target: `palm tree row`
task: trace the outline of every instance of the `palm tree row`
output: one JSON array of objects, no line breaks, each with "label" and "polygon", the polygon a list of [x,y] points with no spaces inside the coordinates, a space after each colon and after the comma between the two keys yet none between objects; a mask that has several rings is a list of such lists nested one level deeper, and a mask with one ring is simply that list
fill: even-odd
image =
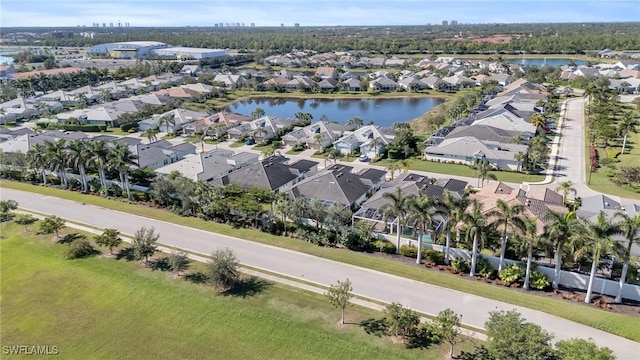
[{"label": "palm tree row", "polygon": [[61,139],[55,142],[49,141],[35,145],[26,153],[33,167],[41,173],[43,183],[47,185],[47,171],[54,172],[66,189],[70,186],[67,174],[69,170],[76,171],[79,175],[83,193],[89,191],[87,169],[93,169],[97,172],[101,187],[102,196],[106,196],[108,186],[107,171],[118,171],[121,188],[126,191],[129,199],[131,198],[128,174],[132,166],[136,165],[137,156],[133,154],[126,144],[120,143],[107,143],[103,140],[93,141],[85,141],[81,139],[69,140]]}]

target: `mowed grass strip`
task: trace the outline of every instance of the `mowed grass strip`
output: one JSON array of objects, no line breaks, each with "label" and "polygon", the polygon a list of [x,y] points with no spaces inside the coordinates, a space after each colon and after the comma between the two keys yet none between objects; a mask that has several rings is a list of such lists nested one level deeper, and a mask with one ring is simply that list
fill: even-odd
[{"label": "mowed grass strip", "polygon": [[466,280],[453,275],[426,270],[420,267],[408,265],[397,261],[341,249],[320,247],[306,242],[286,237],[273,235],[250,229],[235,229],[230,226],[190,217],[181,217],[165,210],[157,209],[64,190],[4,180],[0,182],[0,187],[4,187],[54,196],[155,219],[227,235],[293,250],[328,259],[375,270],[491,299],[540,311],[580,323],[640,342],[640,321],[638,317],[611,313],[594,307],[546,297],[544,295],[526,294],[488,284]]},{"label": "mowed grass strip", "polygon": [[[368,335],[357,325],[338,326],[339,311],[329,305],[323,296],[271,283],[257,295],[245,297],[219,295],[211,287],[172,279],[170,274],[139,267],[138,263],[99,257],[80,260],[64,260],[63,253],[66,246],[52,242],[51,235],[24,233],[18,225],[3,223],[0,228],[4,236],[1,249],[2,291],[1,335],[3,345],[19,345],[23,344],[58,346],[62,358],[68,359],[285,359],[336,359],[340,358],[401,359],[441,359],[447,351],[447,345],[434,345],[427,349],[408,349],[387,339]],[[358,307],[349,307],[347,320],[354,323],[370,317],[382,318],[382,313]],[[472,348],[470,341],[459,349]]]}]

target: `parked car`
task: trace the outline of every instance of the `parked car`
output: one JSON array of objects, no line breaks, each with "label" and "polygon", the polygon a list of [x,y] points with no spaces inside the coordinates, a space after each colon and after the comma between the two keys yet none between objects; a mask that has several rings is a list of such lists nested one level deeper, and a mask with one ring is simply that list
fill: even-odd
[{"label": "parked car", "polygon": [[358,159],[361,162],[366,162],[370,160],[367,155],[363,154],[364,155],[360,155]]},{"label": "parked car", "polygon": [[254,145],[256,143],[255,140],[256,139],[251,138],[247,140],[246,139],[245,145]]}]

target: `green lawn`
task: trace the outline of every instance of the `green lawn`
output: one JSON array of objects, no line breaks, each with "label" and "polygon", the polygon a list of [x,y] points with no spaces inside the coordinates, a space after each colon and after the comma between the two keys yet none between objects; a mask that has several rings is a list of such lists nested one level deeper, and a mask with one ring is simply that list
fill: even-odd
[{"label": "green lawn", "polygon": [[[473,178],[477,178],[477,172],[469,166],[457,164],[450,164],[426,161],[416,158],[412,158],[409,166],[410,170],[423,171],[456,176],[460,176]],[[499,181],[515,183],[528,182],[538,182],[544,180],[545,176],[541,175],[527,174],[503,171],[492,171]],[[395,160],[385,159],[374,163],[375,165],[389,167]],[[478,186],[477,182],[469,185]]]},{"label": "green lawn", "polygon": [[156,209],[69,191],[2,180],[0,186],[10,188],[53,196],[160,220],[276,246],[316,256],[396,275],[455,290],[541,311],[635,340],[640,342],[640,322],[637,317],[615,314],[587,306],[549,298],[542,295],[516,293],[509,289],[501,288],[478,282],[469,281],[452,275],[423,270],[423,268],[347,250],[321,247],[295,239],[267,234],[253,229],[235,229],[227,225],[194,218],[181,217],[165,210]]},{"label": "green lawn", "polygon": [[245,143],[241,141],[235,141],[237,142],[233,142],[228,146],[231,148],[237,148],[242,146],[246,144]]},{"label": "green lawn", "polygon": [[[442,359],[447,350],[447,345],[433,346],[427,349],[408,349],[387,339],[368,335],[357,325],[337,326],[339,311],[329,305],[324,296],[265,282],[262,291],[252,296],[221,296],[206,285],[197,285],[181,280],[173,280],[168,273],[139,267],[138,263],[101,257],[79,260],[63,260],[65,245],[52,243],[50,235],[37,235],[33,232],[25,233],[17,225],[5,223],[0,227],[7,238],[2,240],[2,290],[1,336],[3,345],[17,345],[21,344],[57,346],[63,359],[177,359],[194,358],[229,359],[321,359],[353,358],[392,359]],[[382,313],[358,307],[347,309],[348,321],[354,323],[371,317],[382,318]],[[460,349],[470,348],[472,343],[467,341]]]},{"label": "green lawn", "polygon": [[[617,185],[611,181],[611,177],[606,176],[608,168],[602,165],[597,172],[589,174],[589,149],[587,144],[585,150],[585,156],[588,185],[591,189],[602,193],[633,199],[640,200],[640,193],[631,191]],[[617,156],[620,162],[614,164],[617,169],[627,166],[636,166],[640,165],[640,133],[631,133],[628,137],[627,146],[625,149],[625,154]],[[607,151],[601,148],[597,148],[601,160],[607,157]],[[621,151],[621,141],[617,149]]]}]

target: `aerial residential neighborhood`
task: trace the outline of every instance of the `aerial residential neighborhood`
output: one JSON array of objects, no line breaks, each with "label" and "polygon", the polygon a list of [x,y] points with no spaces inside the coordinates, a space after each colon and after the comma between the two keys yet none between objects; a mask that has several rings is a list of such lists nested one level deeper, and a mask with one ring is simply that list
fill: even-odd
[{"label": "aerial residential neighborhood", "polygon": [[[432,23],[413,25],[415,13],[429,14],[424,4],[401,0],[394,9],[387,4],[371,4],[377,12],[354,3],[347,19],[331,4],[317,3],[317,18],[294,23],[291,16],[305,5],[292,2],[229,5],[239,22],[214,20],[229,9],[193,3],[190,10],[159,2],[156,9],[166,23],[146,15],[127,20],[126,13],[146,12],[152,5],[122,2],[116,23],[72,2],[59,5],[82,25],[62,26],[60,12],[36,0],[27,5],[0,4],[8,20],[0,29],[0,176],[1,334],[3,358],[56,355],[71,359],[99,358],[438,359],[638,359],[640,345],[640,35],[629,3],[614,0],[617,11],[589,2],[590,13],[557,5],[495,3],[510,22],[489,21],[487,9],[465,2],[470,17],[448,12],[452,20],[429,18]],[[573,10],[572,17],[536,23],[521,16],[525,4],[537,15]],[[43,19],[41,24],[13,20],[27,7]],[[268,24],[253,23],[257,8],[277,20]],[[376,14],[388,12],[389,25],[358,25],[380,21]],[[200,25],[202,14],[216,14]]]}]

